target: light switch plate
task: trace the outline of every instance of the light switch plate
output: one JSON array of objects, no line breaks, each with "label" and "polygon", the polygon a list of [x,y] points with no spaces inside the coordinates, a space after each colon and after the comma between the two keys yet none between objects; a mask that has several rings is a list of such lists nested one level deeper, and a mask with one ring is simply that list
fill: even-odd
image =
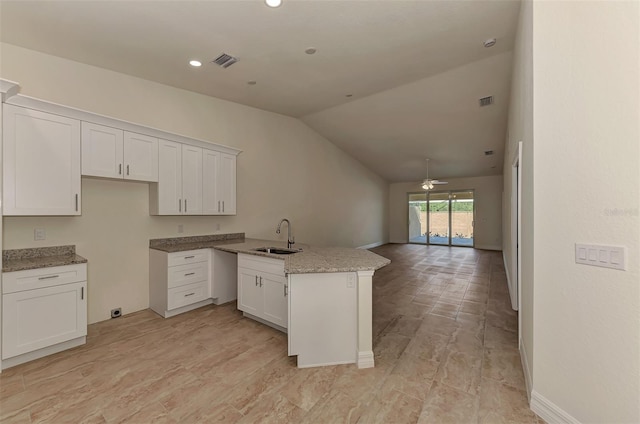
[{"label": "light switch plate", "polygon": [[45,229],[37,228],[38,229],[34,229],[34,240],[37,241],[42,240],[46,240],[46,231]]},{"label": "light switch plate", "polygon": [[617,269],[622,270],[626,270],[626,248],[622,246],[611,246],[599,245],[581,244],[575,243],[575,262],[580,264]]}]

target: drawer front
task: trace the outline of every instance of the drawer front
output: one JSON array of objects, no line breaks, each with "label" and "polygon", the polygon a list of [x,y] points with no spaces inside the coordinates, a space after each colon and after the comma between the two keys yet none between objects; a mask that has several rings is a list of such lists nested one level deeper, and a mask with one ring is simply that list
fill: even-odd
[{"label": "drawer front", "polygon": [[209,262],[210,249],[198,249],[200,250],[195,250],[180,252],[168,253],[168,266],[172,266],[197,263],[205,261]]},{"label": "drawer front", "polygon": [[199,283],[168,289],[168,310],[170,310],[189,305],[209,298],[208,288],[209,284],[205,281]]},{"label": "drawer front", "polygon": [[247,268],[262,272],[270,273],[279,276],[284,276],[284,260],[268,258],[254,255],[242,254],[238,254],[238,267]]},{"label": "drawer front", "polygon": [[198,263],[168,267],[168,287],[172,288],[203,281],[208,282],[209,278],[209,274],[208,272],[209,268],[207,262],[202,262]]},{"label": "drawer front", "polygon": [[2,273],[2,293],[5,294],[48,287],[56,286],[69,283],[87,281],[87,269],[86,264],[71,265],[56,267],[41,268],[30,270]]}]

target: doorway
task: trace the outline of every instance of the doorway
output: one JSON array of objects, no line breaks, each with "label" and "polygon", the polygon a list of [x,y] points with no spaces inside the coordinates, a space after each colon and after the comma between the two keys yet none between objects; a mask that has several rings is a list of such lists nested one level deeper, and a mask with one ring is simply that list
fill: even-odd
[{"label": "doorway", "polygon": [[473,232],[475,211],[473,190],[460,190],[458,191],[440,191],[408,193],[408,225],[409,243],[451,246],[474,247],[474,239]]}]

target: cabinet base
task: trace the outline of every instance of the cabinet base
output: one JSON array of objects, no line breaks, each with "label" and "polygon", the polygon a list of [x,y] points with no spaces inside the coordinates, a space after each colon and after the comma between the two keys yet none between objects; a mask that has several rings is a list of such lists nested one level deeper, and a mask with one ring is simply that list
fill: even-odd
[{"label": "cabinet base", "polygon": [[86,336],[77,338],[51,346],[22,354],[17,356],[1,360],[1,369],[6,369],[12,367],[37,359],[63,351],[69,349],[86,344]]},{"label": "cabinet base", "polygon": [[213,302],[211,298],[202,301],[178,308],[167,311],[167,310],[161,311],[163,312],[157,310],[152,307],[151,309],[159,315],[165,318],[169,318],[192,310],[208,305],[212,304]]},{"label": "cabinet base", "polygon": [[270,322],[256,316],[243,312],[243,316],[244,316],[250,319],[254,320],[271,327],[282,332],[286,334],[288,332],[286,328],[282,327]]}]

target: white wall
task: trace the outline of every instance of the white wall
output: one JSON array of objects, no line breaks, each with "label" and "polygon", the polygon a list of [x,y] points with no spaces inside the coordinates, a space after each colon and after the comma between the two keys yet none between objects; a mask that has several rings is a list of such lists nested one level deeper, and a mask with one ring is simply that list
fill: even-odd
[{"label": "white wall", "polygon": [[[500,250],[502,245],[501,211],[502,185],[502,176],[479,177],[454,179],[446,179],[450,183],[442,189],[449,190],[475,190],[475,205],[476,209],[474,235],[476,248]],[[389,202],[389,241],[395,243],[408,243],[408,201],[407,194],[411,192],[419,192],[424,191],[421,187],[421,182],[410,182],[408,183],[394,183],[390,185]]]},{"label": "white wall", "polygon": [[534,272],[534,207],[533,175],[534,153],[533,114],[533,31],[532,20],[533,14],[532,1],[528,0],[522,3],[515,45],[508,127],[505,149],[504,175],[503,234],[503,252],[505,259],[505,265],[510,281],[516,282],[516,270],[513,263],[511,224],[512,214],[517,212],[511,210],[513,192],[512,175],[515,170],[512,165],[517,152],[518,142],[523,141],[522,161],[519,163],[522,176],[520,205],[522,210],[520,243],[521,265],[521,275],[520,290],[521,302],[519,310],[520,330],[520,348],[528,367],[525,371],[527,383],[531,384],[534,364],[533,349],[533,308],[534,290],[533,286]]},{"label": "white wall", "polygon": [[[640,2],[542,2],[533,3],[534,191],[534,342],[534,390],[581,422],[640,423],[640,129]],[[574,264],[574,246],[575,242],[626,246],[628,250],[628,270],[622,271]]]},{"label": "white wall", "polygon": [[[66,244],[76,244],[78,253],[89,259],[89,322],[108,319],[110,309],[120,306],[125,314],[148,307],[148,242],[150,238],[233,232],[245,232],[249,238],[285,239],[275,234],[276,225],[283,216],[291,219],[297,242],[318,245],[358,246],[387,241],[388,187],[387,183],[297,119],[260,110],[5,44],[1,44],[2,59],[0,77],[20,82],[22,94],[184,135],[231,146],[244,150],[238,158],[238,215],[233,217],[154,217],[148,215],[148,184],[82,178],[83,213],[82,217],[4,217],[3,249]],[[33,228],[46,228],[48,240],[33,242]],[[184,234],[177,234],[177,224],[184,224]],[[214,231],[218,223],[221,231]]]},{"label": "white wall", "polygon": [[[517,140],[524,140],[523,165],[523,231],[522,238],[523,268],[522,337],[532,376],[532,409],[551,422],[618,423],[640,422],[640,207],[640,4],[636,2],[527,2],[523,6],[514,66],[514,84],[510,116],[508,148],[512,153]],[[628,270],[622,271],[575,264],[574,243],[586,243],[627,246]],[[510,164],[505,162],[505,192],[509,190]],[[505,218],[511,212],[506,201]]]}]

